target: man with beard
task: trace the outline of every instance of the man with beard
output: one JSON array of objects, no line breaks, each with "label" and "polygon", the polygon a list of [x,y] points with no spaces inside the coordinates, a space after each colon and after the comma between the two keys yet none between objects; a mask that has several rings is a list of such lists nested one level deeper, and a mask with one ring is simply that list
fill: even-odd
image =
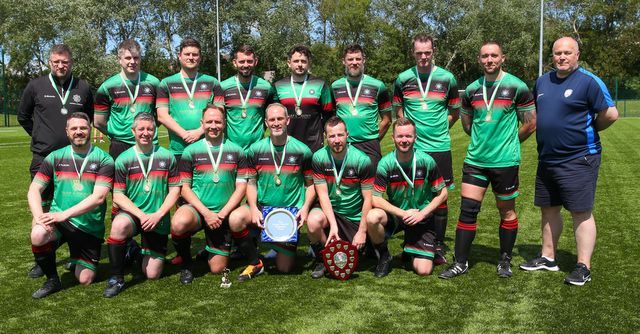
[{"label": "man with beard", "polygon": [[384,136],[391,123],[391,99],[384,83],[364,73],[364,67],[366,60],[363,48],[357,43],[346,47],[343,53],[343,58],[342,62],[345,67],[346,76],[333,82],[331,86],[337,115],[345,122],[349,136],[349,143],[369,156],[374,167],[376,166],[381,157],[380,141]]},{"label": "man with beard", "polygon": [[536,116],[533,96],[524,82],[501,69],[505,58],[501,45],[493,40],[483,44],[478,55],[478,62],[484,71],[484,76],[472,83],[466,88],[462,102],[461,120],[464,130],[471,138],[464,164],[461,189],[461,210],[457,225],[455,243],[455,261],[438,276],[444,280],[467,273],[470,249],[476,234],[478,214],[488,186],[492,187],[500,217],[499,234],[500,248],[497,273],[500,278],[512,277],[511,262],[512,252],[516,239],[518,228],[518,219],[515,209],[515,199],[519,194],[519,181],[518,176],[520,161],[520,143],[524,141],[536,130]]},{"label": "man with beard", "polygon": [[325,123],[325,134],[328,145],[315,153],[312,161],[314,185],[322,210],[315,209],[310,212],[307,221],[310,244],[316,256],[316,265],[311,274],[313,278],[324,277],[325,269],[319,254],[324,246],[334,240],[345,240],[351,243],[359,249],[365,245],[367,234],[367,228],[366,217],[372,205],[372,188],[375,172],[370,159],[366,154],[355,147],[346,142],[349,135],[345,122],[341,118],[334,116]]},{"label": "man with beard", "polygon": [[[392,136],[395,146],[395,150],[384,156],[378,166],[374,186],[373,209],[367,214],[368,234],[379,259],[374,275],[381,278],[390,272],[392,256],[387,248],[387,238],[401,230],[405,231],[403,247],[404,253],[410,256],[413,268],[416,273],[423,276],[431,274],[436,250],[434,226],[434,213],[441,204],[446,201],[448,195],[444,180],[440,175],[434,159],[429,155],[419,153],[414,147],[416,136],[415,124],[407,118],[399,118],[393,126]],[[388,200],[383,197],[386,192]]]},{"label": "man with beard", "polygon": [[177,253],[182,261],[180,283],[187,284],[193,281],[192,264],[190,249],[192,235],[203,229],[206,239],[206,252],[211,273],[220,273],[227,267],[231,243],[231,234],[229,228],[229,215],[240,203],[245,195],[248,169],[246,157],[243,149],[224,137],[225,123],[225,115],[223,107],[210,104],[204,111],[201,126],[206,137],[186,147],[179,163],[179,167],[182,180],[182,196],[187,203],[179,207],[172,218],[171,227],[172,240]]},{"label": "man with beard", "polygon": [[[306,220],[311,205],[315,200],[315,190],[312,185],[311,164],[311,151],[305,144],[287,134],[287,127],[289,120],[286,108],[277,102],[267,106],[265,123],[270,132],[270,136],[259,141],[251,146],[247,152],[250,172],[246,195],[248,207],[244,205],[232,212],[229,221],[231,230],[239,248],[248,259],[249,264],[238,277],[238,281],[245,281],[263,273],[263,263],[258,258],[257,251],[247,228],[254,226],[264,229],[262,208],[267,207],[294,207],[299,209],[296,216],[298,230]],[[281,272],[290,272],[294,264],[297,244],[289,242],[269,243],[269,247],[277,252],[276,261],[277,269]]]},{"label": "man with beard", "polygon": [[[447,185],[451,190],[454,186],[451,150],[451,142],[449,130],[457,120],[459,115],[460,99],[457,87],[457,82],[452,73],[434,64],[433,60],[435,49],[433,38],[423,33],[415,36],[412,41],[412,52],[416,65],[400,74],[395,81],[393,103],[397,113],[397,118],[405,117],[413,121],[416,125],[417,136],[415,145],[417,150],[428,153],[436,162],[437,166]],[[446,263],[444,245],[448,216],[448,208],[446,200],[434,213],[434,219],[436,234],[436,264]]]},{"label": "man with beard", "polygon": [[127,242],[135,235],[141,234],[142,272],[149,279],[158,279],[162,273],[164,260],[167,250],[168,235],[170,230],[170,220],[169,211],[174,205],[180,193],[180,179],[175,159],[168,149],[152,144],[156,133],[155,117],[148,113],[139,113],[135,118],[131,128],[136,144],[121,154],[115,162],[115,175],[113,201],[121,209],[113,218],[109,237],[107,240],[111,270],[111,277],[107,282],[103,295],[108,298],[116,296],[125,288],[124,273],[124,262]]},{"label": "man with beard", "polygon": [[264,116],[265,108],[273,101],[274,90],[270,83],[254,74],[254,70],[258,63],[258,58],[251,46],[247,45],[242,45],[234,50],[232,64],[237,71],[236,75],[225,80],[221,84],[227,116],[227,138],[245,149],[262,138],[264,131]]},{"label": "man with beard", "polygon": [[[90,143],[91,125],[88,115],[80,112],[70,114],[65,128],[70,145],[52,152],[44,160],[29,189],[28,200],[33,219],[31,238],[32,249],[36,262],[42,269],[47,279],[42,287],[33,293],[32,297],[36,299],[42,298],[60,290],[61,284],[56,268],[56,249],[66,241],[69,245],[71,260],[75,265],[75,277],[83,286],[92,283],[95,279],[105,228],[104,222],[106,207],[106,198],[113,184],[114,162],[108,154]],[[42,207],[43,193],[49,184],[53,184],[53,198],[50,212],[45,212]]]},{"label": "man with beard", "polygon": [[323,126],[325,121],[333,115],[333,105],[330,91],[325,81],[310,74],[309,70],[312,56],[309,47],[302,45],[296,45],[289,51],[287,62],[291,75],[280,80],[275,83],[276,97],[286,108],[290,119],[287,133],[293,137],[303,142],[314,152],[323,147]]},{"label": "man with beard", "polygon": [[158,121],[168,129],[170,144],[169,148],[179,161],[185,147],[203,137],[203,129],[201,125],[202,115],[208,103],[213,103],[217,105],[224,105],[224,100],[219,82],[213,77],[199,72],[199,66],[202,58],[200,42],[191,38],[186,38],[180,43],[178,58],[181,68],[180,72],[163,79],[160,83],[156,102],[158,117]]}]

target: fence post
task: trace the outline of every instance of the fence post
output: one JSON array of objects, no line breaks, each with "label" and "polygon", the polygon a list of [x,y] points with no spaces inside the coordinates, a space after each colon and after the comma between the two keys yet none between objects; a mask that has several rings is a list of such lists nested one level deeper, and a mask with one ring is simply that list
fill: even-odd
[{"label": "fence post", "polygon": [[2,110],[4,117],[4,126],[7,127],[9,126],[9,117],[7,107],[7,101],[8,97],[7,94],[6,75],[6,71],[4,61],[5,57],[4,48],[0,49],[0,56],[2,83],[2,87],[0,87],[2,89],[2,93],[0,96],[2,99]]}]

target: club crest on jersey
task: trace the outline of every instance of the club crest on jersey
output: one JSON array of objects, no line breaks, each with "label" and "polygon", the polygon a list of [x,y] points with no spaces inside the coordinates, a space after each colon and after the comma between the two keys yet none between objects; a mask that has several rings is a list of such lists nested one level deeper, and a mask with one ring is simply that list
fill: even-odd
[{"label": "club crest on jersey", "polygon": [[148,94],[151,93],[151,88],[149,87],[145,87],[144,90],[144,92]]},{"label": "club crest on jersey", "polygon": [[508,89],[504,89],[503,91],[502,89],[501,96],[503,97],[507,97],[509,95],[509,91]]},{"label": "club crest on jersey", "polygon": [[315,94],[315,90],[313,89],[309,89],[308,93],[312,95]]},{"label": "club crest on jersey", "polygon": [[369,89],[365,89],[364,92],[365,95],[369,95],[371,92],[371,90]]},{"label": "club crest on jersey", "polygon": [[160,161],[159,163],[159,167],[161,168],[165,168],[166,166],[166,162],[164,161]]},{"label": "club crest on jersey", "polygon": [[227,154],[226,157],[227,160],[232,160],[233,159],[233,155],[231,154]]},{"label": "club crest on jersey", "polygon": [[288,161],[289,163],[294,164],[296,161],[296,157],[294,156],[290,156],[288,159]]},{"label": "club crest on jersey", "polygon": [[416,176],[421,177],[423,175],[423,171],[420,169],[419,168],[416,172]]},{"label": "club crest on jersey", "polygon": [[437,83],[435,86],[436,91],[437,90],[441,90],[442,89],[442,85],[441,83]]},{"label": "club crest on jersey", "polygon": [[72,98],[74,102],[78,103],[81,102],[81,96],[77,94],[74,94]]},{"label": "club crest on jersey", "polygon": [[572,89],[567,89],[566,91],[565,89],[564,96],[566,98],[567,98],[572,95],[573,91]]},{"label": "club crest on jersey", "polygon": [[207,88],[207,84],[206,83],[202,83],[200,86],[200,90],[201,89],[203,90]]},{"label": "club crest on jersey", "polygon": [[89,165],[89,169],[93,171],[95,171],[97,169],[98,165],[96,163],[92,163]]},{"label": "club crest on jersey", "polygon": [[261,97],[262,96],[262,92],[261,91],[257,91],[256,94],[257,97]]},{"label": "club crest on jersey", "polygon": [[349,169],[347,173],[348,173],[349,176],[354,176],[355,174],[355,170],[353,169]]}]

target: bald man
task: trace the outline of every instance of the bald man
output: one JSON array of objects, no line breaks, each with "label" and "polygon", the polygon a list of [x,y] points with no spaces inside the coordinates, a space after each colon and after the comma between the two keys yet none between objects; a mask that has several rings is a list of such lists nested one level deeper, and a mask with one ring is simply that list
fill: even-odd
[{"label": "bald man", "polygon": [[556,70],[545,74],[537,80],[535,89],[537,116],[537,137],[539,160],[536,178],[535,205],[541,207],[542,246],[541,255],[520,266],[524,270],[540,270],[559,271],[555,258],[557,246],[563,227],[561,212],[562,206],[569,211],[572,218],[577,250],[577,263],[573,272],[565,278],[564,283],[581,286],[591,280],[591,257],[595,246],[596,236],[596,225],[592,213],[602,150],[599,133],[614,123],[618,116],[618,112],[608,90],[601,79],[578,65],[580,53],[577,41],[570,37],[562,37],[553,43],[553,63]]}]

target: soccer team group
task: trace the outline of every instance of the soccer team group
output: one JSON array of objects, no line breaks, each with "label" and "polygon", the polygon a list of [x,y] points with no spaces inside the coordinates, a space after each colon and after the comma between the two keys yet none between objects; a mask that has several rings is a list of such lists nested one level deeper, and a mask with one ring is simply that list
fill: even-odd
[{"label": "soccer team group", "polygon": [[[309,242],[317,261],[311,274],[314,279],[326,276],[320,252],[332,240],[345,240],[378,256],[375,277],[389,274],[393,257],[386,244],[389,236],[404,230],[403,257],[418,275],[430,275],[435,265],[447,263],[444,241],[448,216],[447,191],[454,184],[449,130],[459,118],[465,131],[471,138],[463,167],[459,216],[455,234],[454,256],[439,278],[448,279],[466,273],[481,203],[490,184],[495,196],[500,218],[497,275],[504,278],[512,277],[511,258],[519,226],[515,206],[519,186],[520,144],[536,131],[539,157],[534,204],[541,207],[542,247],[540,255],[519,267],[526,270],[559,270],[554,257],[562,227],[561,207],[571,211],[576,236],[578,264],[564,282],[580,286],[590,280],[590,258],[595,245],[595,223],[592,213],[601,149],[598,133],[617,120],[616,108],[602,80],[578,66],[579,44],[569,36],[558,39],[552,49],[555,70],[539,78],[533,92],[517,77],[501,69],[505,58],[501,45],[493,40],[480,46],[477,60],[485,74],[459,94],[455,77],[448,71],[434,64],[435,42],[428,34],[417,34],[411,42],[415,66],[399,74],[390,93],[384,83],[364,73],[366,58],[361,45],[350,45],[342,52],[345,75],[330,85],[309,73],[312,56],[308,46],[298,45],[289,50],[287,62],[292,75],[271,84],[253,73],[259,59],[251,46],[243,45],[233,51],[232,60],[237,74],[221,82],[198,71],[202,55],[199,42],[188,37],[179,45],[180,72],[160,80],[140,69],[141,46],[132,39],[119,44],[117,52],[121,71],[106,80],[94,95],[86,82],[72,75],[72,52],[64,43],[51,48],[49,60],[51,74],[32,80],[23,93],[18,120],[32,138],[32,181],[27,195],[32,216],[31,244],[36,263],[29,276],[48,278],[32,296],[39,299],[62,289],[56,266],[56,248],[67,242],[76,278],[82,285],[94,282],[105,231],[106,197],[113,192],[112,224],[106,240],[111,274],[103,296],[114,297],[125,289],[125,265],[129,255],[137,259],[146,278],[157,279],[162,275],[169,236],[177,254],[171,262],[181,266],[180,283],[192,283],[191,236],[202,229],[207,243],[203,253],[212,273],[222,273],[228,265],[233,244],[249,263],[236,280],[250,280],[265,271],[254,237],[263,226],[263,209],[271,207],[297,208],[298,229],[306,224]],[[297,243],[268,243],[275,252],[275,268],[288,273],[294,265]],[[111,139],[108,153],[90,143],[92,124]],[[395,149],[382,157],[380,143],[390,126]],[[158,123],[169,130],[169,149],[157,145]],[[131,239],[140,233],[140,247]],[[397,114],[392,125],[391,111]]]}]

